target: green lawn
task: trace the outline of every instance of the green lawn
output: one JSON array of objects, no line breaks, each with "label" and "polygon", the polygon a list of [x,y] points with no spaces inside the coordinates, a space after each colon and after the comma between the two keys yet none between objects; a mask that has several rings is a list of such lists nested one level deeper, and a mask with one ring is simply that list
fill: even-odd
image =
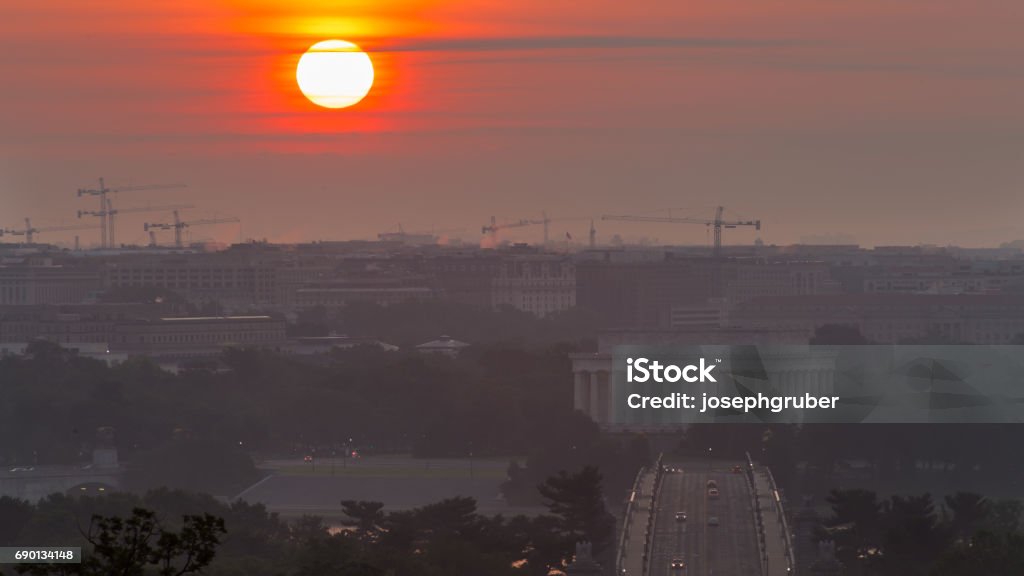
[{"label": "green lawn", "polygon": [[315,464],[292,465],[276,468],[277,473],[284,475],[303,476],[337,476],[360,477],[405,477],[428,478],[491,478],[503,479],[506,475],[506,468],[484,463],[470,467],[468,463],[463,467],[445,466],[432,466],[427,463],[421,466],[378,466],[361,463],[356,466],[346,466],[339,462],[333,465],[328,461],[320,461]]}]

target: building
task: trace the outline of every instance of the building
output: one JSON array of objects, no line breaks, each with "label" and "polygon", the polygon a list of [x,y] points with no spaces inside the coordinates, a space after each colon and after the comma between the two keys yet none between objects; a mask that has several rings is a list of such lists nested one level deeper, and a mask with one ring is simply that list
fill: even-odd
[{"label": "building", "polygon": [[876,293],[761,298],[747,302],[733,310],[730,320],[734,327],[749,329],[781,329],[799,332],[810,338],[817,328],[827,325],[840,325],[857,329],[868,340],[879,343],[896,343],[924,339],[938,342],[992,344],[1008,344],[1017,336],[1024,333],[1024,294],[976,295],[953,295]]},{"label": "building", "polygon": [[276,287],[276,267],[267,262],[253,261],[229,253],[160,256],[146,255],[119,259],[109,263],[106,272],[106,285],[113,289],[152,288],[164,289],[180,295],[190,302],[197,304],[216,302],[231,310],[269,307],[275,305]]},{"label": "building", "polygon": [[724,264],[724,297],[732,306],[752,299],[771,296],[797,296],[840,292],[840,286],[831,277],[831,271],[828,265],[822,261],[756,260],[734,261]]},{"label": "building", "polygon": [[715,297],[715,275],[710,259],[678,258],[665,254],[651,255],[641,258],[629,253],[624,254],[613,251],[591,252],[576,265],[577,305],[599,317],[604,325],[613,328],[667,328],[670,324],[671,311],[674,306],[702,306],[710,299]]},{"label": "building", "polygon": [[263,316],[225,316],[221,317],[192,317],[143,319],[121,323],[116,326],[109,346],[112,351],[125,353],[131,356],[147,356],[161,359],[176,360],[216,356],[228,348],[254,348],[281,349],[287,344],[284,320]]},{"label": "building", "polygon": [[862,291],[872,293],[925,294],[996,294],[1024,290],[1024,262],[1017,260],[1006,261],[955,261],[941,265],[917,266],[874,266],[864,272]]},{"label": "building", "polygon": [[375,338],[363,337],[353,337],[341,335],[332,334],[325,336],[304,336],[291,339],[287,348],[288,352],[295,354],[308,356],[328,353],[340,350],[348,350],[361,347],[371,347],[390,352],[400,350],[397,346],[385,343]]},{"label": "building", "polygon": [[670,310],[670,329],[675,330],[698,331],[716,330],[725,326],[727,322],[727,310],[724,301],[710,301],[704,305],[673,305]]},{"label": "building", "polygon": [[426,286],[403,286],[398,283],[360,282],[358,283],[339,283],[323,285],[305,286],[295,290],[295,307],[300,309],[322,307],[332,311],[354,303],[371,303],[383,306],[404,302],[432,299],[435,295],[433,289]]},{"label": "building", "polygon": [[808,295],[839,292],[840,285],[832,280],[829,266],[826,262],[754,259],[716,259],[675,254],[667,251],[652,252],[641,258],[630,252],[620,253],[610,250],[590,252],[576,266],[577,305],[599,315],[608,328],[632,328],[667,329],[685,325],[689,311],[707,308],[712,301],[725,313],[734,306],[749,300],[770,296]]},{"label": "building", "polygon": [[425,354],[438,354],[453,357],[457,356],[463,349],[469,346],[468,343],[456,340],[447,335],[442,335],[436,340],[430,341],[416,346],[417,352]]},{"label": "building", "polygon": [[32,261],[14,264],[0,265],[0,305],[12,305],[27,306],[47,304],[73,304],[83,302],[96,295],[103,287],[102,277],[98,272],[85,266],[70,266],[54,264],[49,258],[38,262]]},{"label": "building", "polygon": [[575,266],[570,257],[538,254],[514,256],[506,259],[498,266],[492,282],[492,304],[494,308],[509,307],[526,312],[538,317],[543,317],[552,313],[566,311],[576,306],[576,287]]},{"label": "building", "polygon": [[112,338],[116,324],[138,318],[155,317],[172,312],[169,306],[148,304],[105,304],[46,305],[26,306],[0,306],[0,343],[26,343],[38,340],[43,340],[63,345],[101,344],[105,347]]},{"label": "building", "polygon": [[427,258],[423,265],[423,269],[433,280],[441,297],[445,300],[481,308],[488,308],[493,304],[492,287],[493,281],[501,264],[501,258],[492,251],[486,253],[475,251],[460,251],[460,252],[448,253]]}]

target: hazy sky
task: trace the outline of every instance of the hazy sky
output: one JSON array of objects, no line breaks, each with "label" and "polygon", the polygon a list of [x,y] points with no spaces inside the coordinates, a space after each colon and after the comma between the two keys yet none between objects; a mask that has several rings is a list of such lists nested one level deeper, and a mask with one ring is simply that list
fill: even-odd
[{"label": "hazy sky", "polygon": [[[598,221],[602,213],[708,216],[719,202],[733,215],[764,220],[763,241],[786,244],[806,236],[849,235],[864,244],[925,243],[992,244],[1024,237],[1024,5],[1018,0],[856,0],[638,0],[634,1],[344,0],[6,0],[0,7],[0,226],[14,227],[27,215],[39,226],[76,222],[75,211],[95,207],[73,193],[103,175],[112,184],[186,182],[185,191],[124,193],[114,200],[119,207],[192,202],[191,217],[228,214],[241,217],[243,236],[281,241],[368,237],[385,230],[464,229],[463,238],[474,239],[492,214],[503,220],[552,216],[552,233],[584,239],[592,216],[602,240],[615,233],[683,242],[704,242],[703,226],[635,225]],[[378,79],[369,97],[354,108],[327,111],[304,100],[294,81],[295,62],[309,45],[331,37],[357,42],[371,53]],[[143,217],[123,216],[117,239],[144,243]],[[196,237],[237,240],[238,226],[195,230]],[[751,242],[754,232],[735,229],[725,241]],[[541,230],[525,229],[509,239],[537,240]],[[53,234],[39,240],[68,240],[71,233]],[[95,242],[99,233],[88,231],[82,241]]]}]

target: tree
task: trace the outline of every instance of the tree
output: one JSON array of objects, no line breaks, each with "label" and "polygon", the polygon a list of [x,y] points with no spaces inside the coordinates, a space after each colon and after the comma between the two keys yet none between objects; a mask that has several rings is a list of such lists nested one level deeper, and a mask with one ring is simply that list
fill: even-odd
[{"label": "tree", "polygon": [[548,515],[540,515],[532,518],[517,516],[510,521],[509,528],[513,538],[526,544],[522,548],[525,552],[525,571],[531,576],[547,576],[553,567],[561,568],[566,559],[564,539],[561,529],[561,524],[558,518]]},{"label": "tree", "polygon": [[898,576],[927,575],[928,568],[947,543],[938,525],[931,496],[925,494],[920,496],[893,496],[886,504],[882,519],[884,533],[880,565],[884,574]]},{"label": "tree", "polygon": [[945,507],[954,514],[950,522],[950,528],[953,538],[957,540],[966,540],[977,531],[988,518],[991,511],[991,504],[982,496],[976,493],[959,492],[944,497]]},{"label": "tree", "polygon": [[154,572],[160,576],[181,576],[199,573],[213,561],[222,535],[226,533],[223,519],[208,514],[184,516],[181,528],[177,532],[164,529],[152,511],[136,507],[129,518],[94,516],[85,537],[91,548],[83,557],[81,564],[27,565],[18,567],[19,573],[38,574],[76,574],[80,576],[141,576]]},{"label": "tree", "polygon": [[32,518],[34,510],[32,505],[26,501],[4,496],[0,498],[0,546],[12,546],[20,533]]},{"label": "tree", "polygon": [[852,490],[832,490],[826,501],[832,506],[832,517],[825,522],[826,529],[836,545],[836,555],[839,560],[851,568],[858,564],[863,564],[879,548],[882,506],[875,493],[867,490],[854,489]]},{"label": "tree", "polygon": [[983,531],[977,534],[967,542],[958,544],[951,550],[942,555],[930,573],[935,576],[973,576],[977,575],[994,576],[1015,576],[1024,573],[1024,536],[1015,533],[999,534]]},{"label": "tree", "polygon": [[997,534],[1015,533],[1019,529],[1024,505],[1018,500],[1000,500],[991,504],[988,525],[988,529]]},{"label": "tree", "polygon": [[602,476],[596,467],[586,466],[573,475],[562,471],[544,481],[538,489],[551,513],[559,518],[559,528],[563,538],[564,552],[563,558],[567,560],[571,558],[576,542],[586,541],[591,543],[595,555],[599,555],[611,546],[615,523],[614,517],[606,510],[603,495]]},{"label": "tree", "polygon": [[341,502],[343,513],[353,520],[344,523],[348,526],[353,526],[355,530],[354,534],[357,540],[364,543],[371,543],[377,541],[384,519],[382,502],[375,502],[347,500]]}]

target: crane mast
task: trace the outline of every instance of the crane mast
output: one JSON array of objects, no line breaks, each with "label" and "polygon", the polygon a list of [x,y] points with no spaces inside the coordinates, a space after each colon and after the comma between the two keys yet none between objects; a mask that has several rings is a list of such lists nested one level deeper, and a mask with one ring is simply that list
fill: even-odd
[{"label": "crane mast", "polygon": [[542,212],[542,218],[538,220],[536,219],[522,219],[510,223],[502,224],[498,224],[495,217],[491,216],[489,224],[485,225],[481,228],[483,234],[490,236],[492,245],[497,246],[497,234],[499,230],[529,226],[534,225],[543,225],[543,237],[544,245],[549,245],[549,225],[552,220],[547,216],[546,212]]},{"label": "crane mast", "polygon": [[722,232],[723,228],[754,227],[758,232],[761,228],[761,220],[727,220],[723,219],[724,207],[717,206],[712,219],[652,216],[612,215],[602,215],[602,220],[638,222],[698,224],[704,225],[713,229],[713,254],[716,258],[721,255],[722,241]]},{"label": "crane mast", "polygon": [[179,213],[176,209],[173,213],[173,222],[169,223],[144,223],[144,230],[150,233],[151,245],[155,245],[155,236],[152,231],[159,230],[174,230],[175,246],[179,248],[183,247],[182,231],[186,228],[203,225],[210,225],[226,223],[237,223],[241,221],[236,217],[213,218],[207,219],[200,219],[188,221],[181,221]]},{"label": "crane mast", "polygon": [[115,221],[114,217],[117,212],[113,208],[112,202],[108,195],[124,192],[135,191],[160,190],[182,188],[187,186],[183,184],[159,184],[128,186],[110,188],[106,186],[104,178],[100,177],[98,181],[98,188],[78,188],[77,197],[88,196],[96,196],[99,201],[99,209],[89,213],[100,218],[101,237],[101,248],[113,248],[115,244]]}]

